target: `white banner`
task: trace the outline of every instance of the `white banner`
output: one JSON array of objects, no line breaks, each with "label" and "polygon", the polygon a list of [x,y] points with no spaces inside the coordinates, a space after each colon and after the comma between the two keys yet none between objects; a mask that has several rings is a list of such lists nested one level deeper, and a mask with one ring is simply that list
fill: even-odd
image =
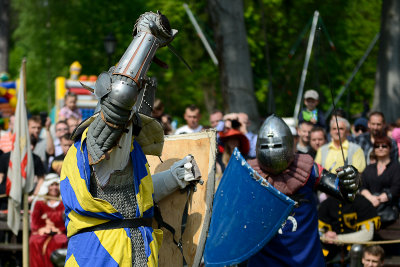
[{"label": "white banner", "polygon": [[13,147],[10,156],[9,166],[7,174],[7,181],[6,192],[9,196],[8,201],[8,216],[7,223],[13,232],[17,236],[20,225],[21,217],[21,205],[23,194],[32,191],[34,184],[34,168],[33,159],[28,128],[28,123],[24,92],[25,94],[25,76],[24,67],[21,67],[17,99],[17,103],[15,115],[14,136]]}]

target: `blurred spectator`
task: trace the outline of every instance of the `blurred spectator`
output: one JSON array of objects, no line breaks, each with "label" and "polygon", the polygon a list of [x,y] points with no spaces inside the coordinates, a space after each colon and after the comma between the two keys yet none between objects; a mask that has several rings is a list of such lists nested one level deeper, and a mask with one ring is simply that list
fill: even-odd
[{"label": "blurred spectator", "polygon": [[202,130],[203,126],[199,125],[199,121],[201,117],[200,110],[197,106],[193,105],[190,105],[185,109],[184,118],[187,124],[181,127],[176,130],[175,134],[179,134],[194,133],[199,132]]},{"label": "blurred spectator", "polygon": [[399,154],[400,156],[400,128],[395,128],[394,130],[393,128],[392,135],[392,139],[397,143]]},{"label": "blurred spectator", "polygon": [[221,176],[225,169],[226,165],[227,165],[235,147],[237,147],[244,157],[248,154],[250,147],[249,142],[247,138],[238,128],[240,127],[240,123],[234,120],[232,123],[232,128],[225,129],[224,131],[219,133],[221,140],[223,144],[223,150],[222,154],[217,155],[217,176]]},{"label": "blurred spectator", "polygon": [[387,136],[391,138],[392,138],[392,131],[397,127],[395,123],[389,123],[391,124],[387,124],[384,129],[384,132],[385,130]]},{"label": "blurred spectator", "polygon": [[69,133],[69,128],[67,123],[65,122],[67,121],[58,121],[55,126],[55,137],[56,137],[54,141],[55,151],[54,155],[55,157],[63,154],[63,150],[62,150],[60,141],[61,137],[68,133]]},{"label": "blurred spectator", "polygon": [[356,137],[368,131],[368,121],[366,118],[362,117],[356,119],[352,127],[353,136]]},{"label": "blurred spectator", "polygon": [[256,156],[256,147],[257,139],[258,135],[254,133],[249,130],[250,122],[247,114],[242,112],[240,113],[238,113],[238,119],[241,124],[240,129],[241,132],[245,134],[245,135],[248,139],[250,144],[250,148],[248,153],[247,156],[248,159],[257,157]]},{"label": "blurred spectator", "polygon": [[63,216],[64,212],[64,206],[60,197],[59,182],[59,177],[57,177],[45,182],[48,186],[48,191],[44,197],[44,200],[36,201],[31,216],[31,235],[29,239],[29,247],[30,251],[29,256],[30,266],[34,267],[53,266],[50,260],[50,256],[53,251],[60,248],[66,248],[68,240],[66,234],[66,229],[65,229]]},{"label": "blurred spectator", "polygon": [[165,136],[166,135],[174,134],[173,133],[173,129],[171,123],[172,123],[172,119],[171,116],[164,113],[164,105],[160,99],[155,99],[154,103],[154,107],[152,111],[152,117],[159,121],[163,128]]},{"label": "blurred spectator", "polygon": [[312,90],[307,90],[304,95],[304,103],[305,107],[303,108],[299,114],[299,124],[304,121],[310,122],[315,125],[325,128],[326,128],[325,119],[323,114],[322,111],[317,108],[317,107],[319,103],[319,95],[317,91],[310,89]]},{"label": "blurred spectator", "polygon": [[217,110],[213,112],[212,112],[209,117],[210,126],[218,131],[223,131],[224,127],[223,117],[224,117],[223,113],[221,111]]},{"label": "blurred spectator", "polygon": [[[36,185],[34,190],[33,195],[37,195],[44,180],[45,170],[42,162],[40,158],[34,153],[32,153],[33,158],[34,168],[35,181]],[[11,152],[7,152],[0,156],[0,194],[6,194],[6,186],[7,174],[9,165],[10,157]],[[0,200],[0,209],[7,209],[7,198],[4,200],[2,197]],[[33,135],[30,138],[31,145],[31,149],[34,150],[35,146],[36,146],[37,140]],[[29,197],[29,203],[33,200],[32,196]]]},{"label": "blurred spectator", "polygon": [[370,163],[367,165],[373,164],[377,162],[377,158],[374,151],[373,149],[369,155],[369,159]]},{"label": "blurred spectator", "polygon": [[257,135],[252,132],[248,130],[248,126],[250,126],[250,121],[249,123],[248,115],[245,113],[231,113],[227,114],[223,117],[224,121],[224,129],[230,129],[232,128],[237,129],[246,136],[249,142],[250,146],[250,148],[246,156],[248,160],[256,157],[256,151]]},{"label": "blurred spectator", "polygon": [[310,146],[310,134],[312,127],[313,129],[313,124],[307,121],[303,121],[299,123],[297,131],[299,138],[296,147],[296,151],[301,154],[310,154],[311,147]]},{"label": "blurred spectator", "polygon": [[298,135],[297,130],[294,126],[288,125],[294,139],[294,149],[296,149],[297,144],[299,140],[299,136]]},{"label": "blurred spectator", "polygon": [[[310,136],[310,144],[311,150],[310,148],[309,154],[315,159],[318,149],[327,143],[327,137],[325,129],[319,126],[315,126],[311,129]],[[327,194],[323,193],[324,192],[317,191],[316,194],[316,199],[320,202],[324,201],[327,197]]]},{"label": "blurred spectator", "polygon": [[[336,118],[343,118],[347,120],[347,115],[346,111],[340,108],[338,108],[332,112],[331,120],[334,120],[336,123]],[[355,143],[355,139],[352,134],[351,131],[350,126],[349,129],[346,129],[346,137],[349,142],[351,142]],[[331,140],[330,130],[327,134],[327,139],[329,143]]]},{"label": "blurred spectator", "polygon": [[79,120],[74,117],[71,117],[66,120],[69,130],[69,133],[72,134],[76,127],[80,125],[81,120]]},{"label": "blurred spectator", "polygon": [[[52,136],[50,132],[51,121],[49,117],[45,118],[44,122],[40,117],[35,115],[28,119],[28,128],[29,134],[35,137],[37,141],[37,143],[33,151],[37,156],[39,156],[43,164],[46,174],[48,171],[48,160],[51,155],[54,155],[54,144]],[[44,129],[41,128],[44,127]]]},{"label": "blurred spectator", "polygon": [[[337,119],[338,121],[336,125],[336,119],[332,119],[330,123],[330,133],[333,140],[329,143],[324,145],[318,149],[315,159],[316,162],[332,173],[336,173],[336,169],[342,166],[350,164],[354,166],[360,173],[364,170],[366,165],[364,155],[361,147],[347,140],[347,133],[350,129],[350,125],[348,121],[344,118],[338,117]],[[343,159],[341,147],[342,147],[345,159]],[[338,123],[339,129],[337,126]]]},{"label": "blurred spectator", "polygon": [[319,225],[319,230],[324,238],[332,240],[323,244],[323,250],[328,252],[326,256],[327,262],[342,257],[341,252],[341,246],[333,244],[333,240],[345,242],[364,242],[372,240],[374,235],[374,229],[379,229],[380,225],[380,219],[375,209],[367,199],[361,195],[357,194],[354,202],[343,202],[331,197],[329,197],[321,203],[318,211]]},{"label": "blurred spectator", "polygon": [[62,150],[62,154],[55,157],[53,161],[51,162],[50,173],[57,173],[59,176],[61,173],[61,168],[65,157],[70,147],[72,146],[73,142],[71,139],[71,134],[67,133],[61,137],[60,140],[60,146]]},{"label": "blurred spectator", "polygon": [[310,135],[310,148],[311,146],[310,154],[314,159],[315,157],[315,156],[318,150],[322,145],[326,144],[327,140],[326,136],[326,132],[324,128],[318,126],[314,126],[311,130]]},{"label": "blurred spectator", "polygon": [[170,135],[174,134],[174,129],[172,125],[172,123],[173,121],[171,116],[167,114],[164,114],[161,118],[161,122],[164,130],[164,134],[166,135]]},{"label": "blurred spectator", "polygon": [[377,245],[373,245],[371,246],[366,246],[363,251],[362,261],[363,267],[383,267],[384,265],[385,252],[384,250],[381,246]]},{"label": "blurred spectator", "polygon": [[9,119],[8,131],[3,131],[1,132],[0,141],[0,148],[4,153],[9,152],[11,151],[13,143],[13,135],[15,116],[13,115],[11,115]]},{"label": "blurred spectator", "polygon": [[[368,120],[368,126],[369,132],[362,134],[355,139],[355,142],[362,147],[365,157],[367,164],[369,164],[369,155],[373,148],[374,139],[377,137],[385,134],[383,130],[385,125],[385,120],[384,116],[382,112],[375,111],[370,114]],[[393,139],[390,154],[391,159],[397,161],[399,153],[397,144]]]},{"label": "blurred spectator", "polygon": [[82,120],[82,114],[80,109],[76,107],[77,99],[77,95],[73,93],[69,92],[67,92],[64,98],[65,103],[63,108],[61,108],[58,114],[58,120],[64,120],[68,119],[72,117],[80,121]]},{"label": "blurred spectator", "polygon": [[391,140],[388,136],[384,136],[382,137],[376,137],[374,144],[374,152],[377,159],[376,163],[368,165],[362,175],[362,184],[360,188],[361,192],[372,204],[378,211],[378,215],[381,215],[382,227],[384,228],[398,219],[399,215],[398,204],[400,193],[400,165],[397,160],[395,161],[390,158]]}]

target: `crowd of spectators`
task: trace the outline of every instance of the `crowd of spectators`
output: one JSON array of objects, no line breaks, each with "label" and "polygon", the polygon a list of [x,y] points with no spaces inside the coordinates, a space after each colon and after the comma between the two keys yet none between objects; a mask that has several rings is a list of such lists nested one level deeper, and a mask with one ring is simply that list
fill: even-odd
[{"label": "crowd of spectators", "polygon": [[[298,137],[297,148],[298,153],[308,153],[318,163],[334,174],[339,166],[350,164],[356,167],[361,174],[362,182],[358,195],[353,203],[345,203],[329,197],[322,193],[316,192],[316,196],[320,202],[319,209],[319,230],[324,242],[324,252],[329,266],[339,266],[349,259],[349,251],[347,244],[369,241],[400,239],[400,233],[392,230],[400,226],[399,214],[400,180],[399,148],[397,140],[400,140],[400,125],[393,124],[387,125],[383,112],[375,111],[369,112],[366,117],[355,118],[351,126],[345,111],[339,110],[329,118],[324,118],[322,112],[317,108],[319,96],[315,90],[307,90],[304,96],[304,103],[305,107],[299,116],[297,133]],[[365,254],[370,258],[361,260],[365,266],[382,266],[384,254],[383,248],[372,249],[374,255]],[[383,245],[385,251],[398,256],[399,244]],[[308,134],[304,132],[304,122],[312,123],[312,128],[307,128]],[[328,122],[326,126],[321,127],[320,120]],[[373,259],[377,265],[369,265]],[[304,148],[308,146],[312,148],[309,150]]]}]

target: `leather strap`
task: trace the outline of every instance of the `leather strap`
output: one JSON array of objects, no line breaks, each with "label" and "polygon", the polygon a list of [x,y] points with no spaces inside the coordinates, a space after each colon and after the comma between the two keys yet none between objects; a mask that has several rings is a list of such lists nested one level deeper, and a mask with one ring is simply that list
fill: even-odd
[{"label": "leather strap", "polygon": [[175,230],[172,226],[164,221],[162,217],[161,212],[158,206],[156,205],[155,204],[154,211],[154,217],[158,224],[158,228],[162,227],[166,229],[171,232],[173,241],[180,251],[182,255],[183,261],[183,267],[187,267],[188,265],[183,252],[183,247],[182,238],[185,230],[188,217],[188,207],[191,190],[193,186],[194,185],[189,185],[184,189],[181,191],[186,191],[187,197],[185,207],[182,215],[181,226],[181,235],[179,241],[176,241],[175,236],[176,231]]},{"label": "leather strap", "polygon": [[108,222],[94,226],[83,229],[78,232],[78,233],[89,232],[104,230],[123,228],[137,228],[142,226],[151,227],[152,225],[152,218],[133,218],[131,219],[110,220],[109,222]]}]

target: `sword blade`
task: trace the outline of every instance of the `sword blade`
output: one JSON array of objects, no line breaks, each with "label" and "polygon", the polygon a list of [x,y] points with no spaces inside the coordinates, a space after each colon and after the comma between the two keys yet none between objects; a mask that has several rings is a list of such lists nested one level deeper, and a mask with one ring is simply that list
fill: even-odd
[{"label": "sword blade", "polygon": [[176,50],[171,44],[168,44],[167,46],[172,53],[181,60],[190,71],[193,72],[191,67],[190,66],[185,60]]}]

